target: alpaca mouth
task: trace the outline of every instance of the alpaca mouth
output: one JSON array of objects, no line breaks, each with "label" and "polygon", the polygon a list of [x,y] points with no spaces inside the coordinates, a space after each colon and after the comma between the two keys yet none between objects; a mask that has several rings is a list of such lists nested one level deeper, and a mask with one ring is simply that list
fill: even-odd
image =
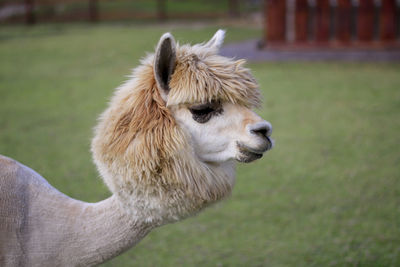
[{"label": "alpaca mouth", "polygon": [[240,154],[237,158],[238,161],[244,163],[248,163],[258,159],[262,157],[263,155],[264,154],[251,152],[247,150],[240,150]]},{"label": "alpaca mouth", "polygon": [[261,158],[263,155],[263,153],[269,150],[273,147],[273,141],[268,137],[266,137],[267,141],[265,146],[263,148],[259,149],[255,149],[245,145],[241,142],[237,142],[237,145],[240,153],[239,154],[237,158],[238,162],[248,163]]}]

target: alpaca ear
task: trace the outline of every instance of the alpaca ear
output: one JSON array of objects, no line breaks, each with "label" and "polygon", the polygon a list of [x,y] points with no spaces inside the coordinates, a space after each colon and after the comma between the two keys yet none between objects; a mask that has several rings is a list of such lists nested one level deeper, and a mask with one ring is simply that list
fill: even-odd
[{"label": "alpaca ear", "polygon": [[176,48],[175,41],[173,37],[170,33],[166,33],[161,37],[157,46],[155,55],[154,72],[155,78],[161,95],[165,102],[167,100],[167,96],[170,90],[169,85],[170,78],[173,73],[175,68],[176,54]]},{"label": "alpaca ear", "polygon": [[219,29],[210,40],[205,45],[205,46],[210,48],[215,49],[216,52],[218,52],[222,45],[225,37],[225,31],[220,29]]}]

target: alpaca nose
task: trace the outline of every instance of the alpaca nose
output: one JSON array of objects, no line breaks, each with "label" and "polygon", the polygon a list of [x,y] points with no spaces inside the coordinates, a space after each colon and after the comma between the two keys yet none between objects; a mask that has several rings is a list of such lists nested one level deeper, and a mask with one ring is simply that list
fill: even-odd
[{"label": "alpaca nose", "polygon": [[262,121],[252,125],[249,127],[250,133],[266,138],[270,136],[272,132],[272,127],[270,123],[266,121]]}]

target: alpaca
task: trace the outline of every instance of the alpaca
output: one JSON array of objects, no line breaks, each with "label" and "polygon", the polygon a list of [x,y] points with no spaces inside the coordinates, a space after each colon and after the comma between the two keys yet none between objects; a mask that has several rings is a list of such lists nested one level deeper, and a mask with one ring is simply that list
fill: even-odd
[{"label": "alpaca", "polygon": [[224,38],[224,31],[219,30],[210,41],[192,46],[176,44],[172,35],[167,33],[162,36],[153,54],[142,60],[141,65],[133,71],[132,78],[116,90],[108,107],[100,117],[94,135],[91,148],[94,161],[105,183],[112,193],[112,197],[97,203],[87,203],[70,198],[56,190],[41,176],[31,169],[7,157],[0,156],[0,266],[93,266],[116,256],[135,245],[153,229],[164,224],[178,221],[195,214],[215,202],[229,196],[235,181],[235,162],[250,162],[259,158],[272,147],[271,135],[271,125],[253,112],[252,108],[259,106],[261,101],[257,83],[248,69],[244,67],[244,60],[235,60],[219,56],[218,52]]}]

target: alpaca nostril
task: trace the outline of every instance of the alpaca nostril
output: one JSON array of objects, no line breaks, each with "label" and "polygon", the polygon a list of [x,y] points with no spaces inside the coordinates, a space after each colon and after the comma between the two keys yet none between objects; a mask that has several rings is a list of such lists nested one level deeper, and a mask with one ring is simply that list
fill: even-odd
[{"label": "alpaca nostril", "polygon": [[253,134],[258,135],[262,137],[266,137],[270,136],[272,128],[270,124],[267,122],[261,122],[263,123],[258,123],[250,127],[250,132]]},{"label": "alpaca nostril", "polygon": [[267,128],[265,127],[257,129],[253,129],[252,128],[251,133],[258,135],[262,135],[260,136],[265,137],[267,136]]}]

